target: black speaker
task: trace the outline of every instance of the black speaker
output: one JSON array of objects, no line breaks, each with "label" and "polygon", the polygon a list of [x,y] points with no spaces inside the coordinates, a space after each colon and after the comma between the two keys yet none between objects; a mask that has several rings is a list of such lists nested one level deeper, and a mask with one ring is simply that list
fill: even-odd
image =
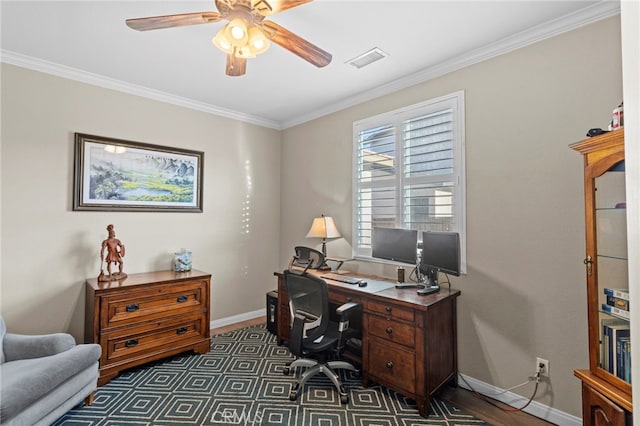
[{"label": "black speaker", "polygon": [[277,291],[271,291],[266,294],[266,307],[267,319],[266,323],[268,331],[274,334],[277,334],[278,299],[278,295]]}]

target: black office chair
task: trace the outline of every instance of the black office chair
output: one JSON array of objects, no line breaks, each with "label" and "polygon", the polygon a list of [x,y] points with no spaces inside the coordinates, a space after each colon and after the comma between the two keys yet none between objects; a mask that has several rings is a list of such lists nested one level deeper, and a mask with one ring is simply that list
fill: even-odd
[{"label": "black office chair", "polygon": [[327,285],[325,281],[318,277],[307,273],[303,271],[288,270],[283,272],[287,290],[292,321],[288,346],[297,359],[284,366],[284,374],[289,375],[296,367],[310,367],[302,375],[290,393],[289,399],[295,401],[300,394],[305,383],[316,374],[323,373],[331,380],[340,394],[340,403],[347,404],[349,400],[349,396],[341,382],[339,376],[334,370],[338,369],[357,370],[351,363],[338,359],[344,348],[346,339],[352,336],[348,327],[349,315],[360,307],[358,303],[349,302],[337,307],[336,312],[339,323],[330,322],[330,312]]}]

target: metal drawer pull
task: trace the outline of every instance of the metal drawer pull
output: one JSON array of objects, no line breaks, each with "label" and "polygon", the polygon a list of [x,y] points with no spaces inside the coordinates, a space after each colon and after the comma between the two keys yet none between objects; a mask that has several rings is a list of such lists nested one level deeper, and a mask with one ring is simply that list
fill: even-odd
[{"label": "metal drawer pull", "polygon": [[386,330],[386,333],[390,335],[391,335],[393,331],[392,327],[388,327]]},{"label": "metal drawer pull", "polygon": [[390,306],[388,306],[384,309],[386,309],[386,312],[391,313],[392,309]]},{"label": "metal drawer pull", "polygon": [[177,302],[180,303],[186,302],[188,300],[188,296],[186,295],[181,295],[177,297]]},{"label": "metal drawer pull", "polygon": [[392,369],[393,368],[393,364],[390,360],[389,362],[387,362],[386,366],[388,369]]},{"label": "metal drawer pull", "polygon": [[130,304],[126,306],[126,312],[134,312],[138,310],[139,310],[139,306],[136,302],[136,304]]},{"label": "metal drawer pull", "polygon": [[178,328],[176,332],[178,335],[183,334],[185,334],[188,330],[188,328],[186,327],[180,327],[182,328]]},{"label": "metal drawer pull", "polygon": [[138,339],[132,339],[125,342],[125,347],[130,348],[135,346],[139,344]]}]

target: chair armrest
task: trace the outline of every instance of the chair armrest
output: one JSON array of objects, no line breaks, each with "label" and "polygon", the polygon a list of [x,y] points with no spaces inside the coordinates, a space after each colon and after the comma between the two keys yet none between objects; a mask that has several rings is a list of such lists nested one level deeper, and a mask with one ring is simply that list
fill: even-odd
[{"label": "chair armrest", "polygon": [[341,320],[344,319],[346,320],[351,314],[353,312],[361,307],[362,306],[358,303],[352,302],[348,302],[341,305],[336,308],[336,314],[338,314],[339,315]]},{"label": "chair armrest", "polygon": [[290,350],[293,354],[297,356],[301,355],[302,351],[302,344],[304,331],[305,317],[300,314],[295,314],[293,324],[290,331],[289,342],[289,346]]},{"label": "chair armrest", "polygon": [[13,361],[21,359],[29,359],[50,356],[70,349],[76,345],[75,339],[71,335],[64,333],[57,333],[45,335],[23,335],[8,333],[4,336],[3,347],[6,361]]}]

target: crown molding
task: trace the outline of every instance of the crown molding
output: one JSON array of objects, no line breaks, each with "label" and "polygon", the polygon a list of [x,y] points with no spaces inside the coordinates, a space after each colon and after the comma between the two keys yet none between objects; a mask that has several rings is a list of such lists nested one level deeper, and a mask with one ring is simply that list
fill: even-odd
[{"label": "crown molding", "polygon": [[521,48],[610,17],[620,14],[620,2],[615,0],[603,0],[598,3],[562,17],[541,24],[473,51],[464,54],[405,77],[374,88],[319,109],[311,113],[282,122],[283,130],[321,117],[421,83]]},{"label": "crown molding", "polygon": [[212,105],[173,95],[168,93],[95,74],[36,58],[5,50],[0,50],[0,61],[9,64],[49,74],[68,79],[77,81],[150,99],[228,118],[277,130],[281,130],[281,123],[274,121],[222,108]]},{"label": "crown molding", "polygon": [[620,14],[620,3],[616,0],[602,0],[594,5],[534,27],[476,50],[454,58],[405,77],[374,88],[318,109],[311,113],[303,115],[281,122],[266,119],[177,96],[164,92],[72,68],[66,66],[0,49],[0,62],[6,63],[77,81],[146,98],[273,129],[280,130],[295,126],[356,105],[409,87],[538,42],[616,15]]}]

